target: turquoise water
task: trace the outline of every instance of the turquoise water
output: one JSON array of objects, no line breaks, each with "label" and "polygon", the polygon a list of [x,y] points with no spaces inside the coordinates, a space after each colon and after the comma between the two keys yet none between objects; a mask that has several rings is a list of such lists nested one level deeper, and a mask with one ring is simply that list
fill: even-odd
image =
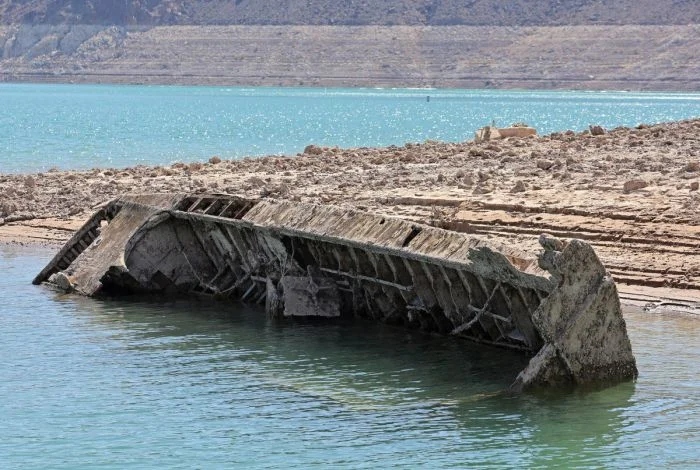
[{"label": "turquoise water", "polygon": [[[696,468],[700,457],[700,327],[697,318],[627,310],[628,325],[640,371],[640,380],[597,392],[514,397],[502,393],[524,363],[517,354],[365,323],[270,323],[260,309],[236,304],[189,302],[100,301],[58,294],[29,282],[53,254],[50,250],[0,247],[0,468],[44,469],[199,468],[557,468]],[[294,154],[310,143],[348,147],[399,144],[430,139],[457,141],[470,139],[475,129],[494,120],[500,125],[525,120],[543,133],[570,128],[580,130],[594,123],[610,127],[700,117],[700,94],[663,94],[420,90],[276,89],[38,85],[0,85],[0,173],[164,163],[265,154]]]},{"label": "turquoise water", "polygon": [[11,469],[146,468],[550,468],[696,468],[700,457],[700,374],[697,339],[700,332],[698,318],[627,311],[626,316],[640,371],[639,380],[602,391],[561,395],[512,397],[501,393],[524,362],[519,355],[506,351],[485,349],[462,342],[361,323],[343,324],[269,323],[261,309],[234,304],[191,302],[100,301],[63,295],[29,283],[50,256],[50,251],[0,247],[0,466]]},{"label": "turquoise water", "polygon": [[700,116],[700,94],[654,93],[367,89],[241,88],[150,86],[113,86],[0,84],[0,173],[44,171],[52,167],[64,168],[121,167],[142,164],[167,164],[179,161],[205,160],[215,155],[226,158],[268,154],[297,154],[309,143],[346,147],[396,145],[428,139],[457,142],[471,139],[476,129],[494,121],[501,126],[524,121],[536,127],[541,134],[568,129],[583,130],[591,123],[611,127],[668,121]]}]

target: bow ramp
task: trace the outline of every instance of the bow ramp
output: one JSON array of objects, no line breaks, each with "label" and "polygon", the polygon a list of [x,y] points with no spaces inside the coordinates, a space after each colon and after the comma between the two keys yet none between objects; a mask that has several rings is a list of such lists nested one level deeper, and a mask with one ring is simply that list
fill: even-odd
[{"label": "bow ramp", "polygon": [[134,293],[193,294],[263,304],[268,314],[275,317],[315,316],[326,317],[354,316],[450,335],[493,346],[517,349],[533,357],[511,386],[516,391],[542,387],[574,385],[606,385],[636,378],[637,371],[615,284],[589,245],[579,240],[564,242],[544,234],[539,239],[544,250],[536,260],[511,247],[475,239],[463,234],[393,218],[334,207],[273,200],[252,200],[226,195],[169,195],[133,195],[114,200],[95,213],[33,281],[37,284],[45,282],[85,295]]}]

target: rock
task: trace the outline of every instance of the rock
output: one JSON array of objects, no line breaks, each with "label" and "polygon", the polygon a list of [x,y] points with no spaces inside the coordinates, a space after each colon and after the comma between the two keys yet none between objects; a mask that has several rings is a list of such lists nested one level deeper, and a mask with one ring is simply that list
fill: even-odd
[{"label": "rock", "polygon": [[0,217],[5,217],[5,218],[11,214],[12,214],[17,211],[17,206],[14,202],[10,201],[0,201]]},{"label": "rock", "polygon": [[537,167],[543,170],[548,170],[554,166],[555,162],[550,160],[549,160],[542,159],[537,161]]},{"label": "rock", "polygon": [[546,233],[542,233],[539,237],[538,241],[541,246],[546,250],[553,251],[561,251],[565,248],[566,244],[561,240],[554,236]]},{"label": "rock", "polygon": [[320,155],[323,153],[323,149],[320,147],[312,144],[305,147],[303,153],[307,155]]},{"label": "rock", "polygon": [[700,183],[696,181],[690,184],[690,190],[692,191],[696,191],[699,189],[700,185]]},{"label": "rock", "polygon": [[470,187],[474,185],[474,179],[471,174],[466,174],[462,179],[462,184],[466,187]]},{"label": "rock", "polygon": [[188,168],[190,172],[197,171],[201,170],[203,168],[203,164],[199,162],[194,162],[189,165]]},{"label": "rock", "polygon": [[517,193],[522,192],[526,190],[526,186],[524,182],[522,180],[518,180],[515,185],[511,190],[510,192],[513,193]]},{"label": "rock", "polygon": [[95,25],[73,25],[61,40],[58,46],[58,50],[65,55],[73,54],[77,50],[79,46],[93,36],[97,34],[105,28],[105,26]]},{"label": "rock", "polygon": [[700,162],[690,162],[682,169],[686,172],[695,172],[700,171]]},{"label": "rock", "polygon": [[290,190],[289,186],[285,183],[281,183],[275,188],[275,192],[276,194],[281,196],[285,196],[289,194]]},{"label": "rock", "polygon": [[589,128],[591,135],[596,136],[604,135],[606,134],[606,130],[601,126],[596,125],[594,126],[589,126]]},{"label": "rock", "polygon": [[74,285],[69,277],[61,271],[60,271],[50,276],[49,282],[55,284],[58,288],[67,292],[70,292],[74,290]]},{"label": "rock", "polygon": [[222,162],[221,158],[217,156],[213,156],[208,160],[210,164],[217,164]]},{"label": "rock", "polygon": [[113,58],[119,54],[119,48],[126,36],[126,28],[119,26],[110,26],[100,31],[80,44],[76,50],[75,54],[93,61],[101,61]]},{"label": "rock", "polygon": [[24,183],[25,187],[29,189],[34,188],[36,185],[36,181],[34,177],[30,175],[25,178]]},{"label": "rock", "polygon": [[623,192],[628,193],[640,189],[644,188],[648,186],[647,182],[643,180],[630,180],[626,182],[625,182],[623,186]]},{"label": "rock", "polygon": [[60,37],[56,34],[48,34],[40,39],[36,44],[31,47],[31,49],[24,54],[24,58],[30,60],[43,56],[50,54],[58,49]]},{"label": "rock", "polygon": [[265,181],[262,178],[254,176],[247,180],[247,183],[253,187],[261,187],[266,185]]}]

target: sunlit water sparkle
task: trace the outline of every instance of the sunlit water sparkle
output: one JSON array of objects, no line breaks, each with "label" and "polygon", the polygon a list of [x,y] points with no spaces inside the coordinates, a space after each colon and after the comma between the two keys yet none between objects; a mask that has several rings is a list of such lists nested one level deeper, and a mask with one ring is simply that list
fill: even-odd
[{"label": "sunlit water sparkle", "polygon": [[614,127],[700,117],[700,93],[647,93],[457,90],[260,88],[145,86],[0,84],[0,173],[44,171],[53,167],[65,169],[133,166],[139,164],[170,164],[177,161],[204,161],[215,155],[225,158],[273,154],[295,155],[309,144],[346,147],[397,145],[428,140],[459,142],[472,139],[476,129],[493,122],[501,126],[523,121],[536,127],[541,134],[569,129],[580,131],[592,124]]}]

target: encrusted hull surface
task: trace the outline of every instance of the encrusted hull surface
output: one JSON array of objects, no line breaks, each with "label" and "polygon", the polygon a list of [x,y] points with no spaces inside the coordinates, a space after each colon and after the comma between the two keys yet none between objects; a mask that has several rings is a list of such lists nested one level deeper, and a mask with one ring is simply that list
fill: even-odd
[{"label": "encrusted hull surface", "polygon": [[62,288],[90,296],[105,293],[158,292],[170,295],[190,293],[263,304],[270,316],[355,316],[440,333],[491,345],[521,350],[533,358],[513,383],[513,390],[572,384],[607,384],[632,379],[638,375],[615,285],[589,245],[576,239],[566,243],[543,235],[540,240],[545,250],[538,260],[507,246],[486,243],[463,234],[387,217],[333,207],[272,200],[250,200],[228,195],[135,195],[114,200],[96,213],[35,279],[35,283],[50,282]]}]

